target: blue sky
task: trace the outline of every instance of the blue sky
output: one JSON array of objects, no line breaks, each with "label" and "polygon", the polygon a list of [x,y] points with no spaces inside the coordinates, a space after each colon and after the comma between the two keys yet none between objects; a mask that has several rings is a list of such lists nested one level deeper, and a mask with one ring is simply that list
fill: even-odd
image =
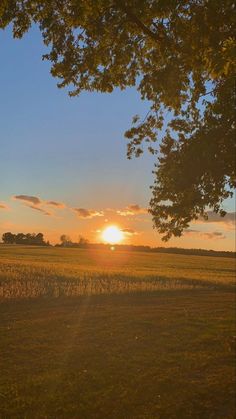
[{"label": "blue sky", "polygon": [[[45,50],[38,32],[34,29],[22,40],[12,40],[9,31],[0,33],[0,51],[3,64],[1,82],[1,135],[3,139],[3,152],[5,156],[0,168],[5,175],[4,194],[9,194],[9,187],[20,193],[24,187],[32,193],[45,193],[45,182],[55,198],[62,193],[68,199],[76,199],[79,192],[81,203],[85,200],[93,201],[91,189],[98,190],[110,189],[111,199],[116,200],[117,193],[113,188],[122,185],[124,200],[133,197],[147,203],[149,196],[148,188],[137,187],[140,181],[147,186],[152,182],[150,158],[147,154],[141,160],[126,161],[126,142],[122,134],[129,126],[134,113],[146,111],[147,105],[140,101],[138,95],[134,89],[124,92],[118,90],[111,95],[103,94],[84,94],[76,98],[69,98],[65,90],[59,90],[56,86],[56,80],[51,77],[49,64],[40,59]],[[126,184],[127,176],[129,176],[129,185]],[[88,187],[84,188],[85,179]]]},{"label": "blue sky", "polygon": [[[150,216],[139,211],[133,216],[121,217],[116,212],[134,204],[142,208],[147,207],[151,194],[149,187],[153,182],[152,173],[154,158],[146,152],[140,159],[126,160],[126,141],[122,135],[130,126],[134,114],[146,115],[148,104],[140,100],[138,93],[133,88],[122,92],[117,90],[111,94],[85,93],[75,98],[70,98],[65,90],[57,89],[56,81],[50,74],[50,64],[40,59],[46,48],[42,43],[40,34],[35,27],[21,40],[13,40],[10,30],[0,31],[0,51],[2,63],[1,67],[0,88],[1,93],[0,108],[1,131],[0,138],[1,151],[0,162],[0,201],[10,210],[0,212],[0,233],[7,230],[42,231],[55,242],[61,233],[67,233],[76,238],[80,233],[87,235],[92,240],[98,239],[94,232],[103,228],[104,223],[117,223],[123,228],[129,228],[135,231],[135,236],[128,238],[134,242],[155,245],[162,245],[160,238],[153,230]],[[232,249],[233,243],[232,230],[223,230],[221,240],[211,242],[199,234],[172,240],[167,244],[188,247],[199,247]],[[47,217],[41,212],[28,207],[26,201],[13,200],[12,197],[19,195],[38,196],[42,201],[41,205],[46,205],[46,201],[52,200],[65,203],[66,209],[62,209],[51,217]],[[109,207],[115,211],[105,213],[103,217],[93,217],[81,220],[70,210],[75,207],[103,211]],[[234,211],[232,200],[226,204],[227,209]],[[210,224],[201,226],[200,231],[208,231]],[[220,226],[211,225],[213,230]]]}]

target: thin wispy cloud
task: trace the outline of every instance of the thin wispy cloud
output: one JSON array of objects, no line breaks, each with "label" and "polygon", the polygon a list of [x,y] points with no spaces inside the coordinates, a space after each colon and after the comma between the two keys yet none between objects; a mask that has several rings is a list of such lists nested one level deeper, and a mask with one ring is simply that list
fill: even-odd
[{"label": "thin wispy cloud", "polygon": [[6,211],[10,210],[9,206],[6,204],[2,202],[0,202],[0,209],[3,210],[8,210]]},{"label": "thin wispy cloud", "polygon": [[27,205],[27,207],[40,212],[45,215],[50,216],[54,215],[48,211],[44,210],[43,208],[32,205]]},{"label": "thin wispy cloud", "polygon": [[12,197],[14,198],[12,199],[22,201],[26,203],[30,203],[34,205],[38,205],[42,204],[42,202],[40,198],[36,196],[24,195],[16,195]]},{"label": "thin wispy cloud", "polygon": [[227,230],[233,230],[235,229],[236,219],[236,213],[234,212],[229,212],[223,217],[218,214],[213,212],[214,211],[210,211],[206,214],[208,215],[208,219],[205,219],[201,218],[194,222],[194,224],[216,224],[221,226],[221,228],[223,228]]},{"label": "thin wispy cloud", "polygon": [[95,217],[99,217],[104,216],[104,215],[103,211],[91,210],[92,209],[78,208],[73,208],[73,210],[77,215],[80,218],[86,219]]},{"label": "thin wispy cloud", "polygon": [[122,232],[128,235],[136,235],[139,233],[133,229],[129,228],[125,228],[121,230]]},{"label": "thin wispy cloud", "polygon": [[37,196],[21,194],[22,195],[14,195],[12,198],[24,204],[33,209],[40,208],[42,213],[53,215],[43,207],[47,206],[51,207],[55,209],[61,209],[65,208],[72,209],[76,213],[78,217],[83,219],[87,219],[95,217],[100,217],[104,216],[104,213],[109,212],[114,212],[119,215],[124,216],[135,216],[141,215],[149,213],[148,212],[147,208],[143,208],[136,204],[129,204],[126,208],[119,210],[112,209],[108,208],[103,210],[99,210],[82,208],[71,208],[63,202],[59,201],[49,200],[44,200]]},{"label": "thin wispy cloud", "polygon": [[47,201],[43,200],[37,196],[23,195],[16,195],[12,197],[14,198],[12,199],[22,201],[25,203],[30,203],[34,205],[47,205],[52,206],[58,208],[64,208],[65,206],[66,205],[62,202],[50,200]]},{"label": "thin wispy cloud", "polygon": [[60,208],[65,208],[66,205],[62,202],[52,201],[45,201],[45,204],[53,207]]},{"label": "thin wispy cloud", "polygon": [[143,208],[141,207],[137,204],[132,204],[121,210],[117,210],[117,214],[121,215],[122,216],[131,216],[136,215],[147,214],[148,212],[147,208]]},{"label": "thin wispy cloud", "polygon": [[195,229],[187,229],[186,231],[185,229],[184,235],[193,236],[197,236],[200,238],[211,240],[214,239],[224,239],[227,237],[221,232],[216,231],[210,232],[203,232],[199,230]]},{"label": "thin wispy cloud", "polygon": [[13,222],[8,220],[9,221],[5,221],[1,223],[0,224],[0,229],[6,230],[4,229],[10,229],[18,227],[18,225],[14,223]]},{"label": "thin wispy cloud", "polygon": [[229,212],[223,217],[216,213],[212,211],[211,211],[207,213],[208,217],[208,219],[204,221],[207,222],[225,222],[229,222],[230,223],[235,222],[236,218],[236,213],[234,212]]},{"label": "thin wispy cloud", "polygon": [[216,232],[210,232],[202,233],[202,237],[206,238],[207,239],[225,239],[226,237],[223,233],[215,231]]},{"label": "thin wispy cloud", "polygon": [[37,196],[25,195],[13,195],[12,199],[20,202],[24,205],[29,208],[37,211],[43,214],[44,215],[51,216],[55,216],[52,212],[47,209],[45,209],[45,206],[50,206],[54,208],[55,209],[60,209],[65,207],[65,204],[61,202],[50,200],[46,201]]}]

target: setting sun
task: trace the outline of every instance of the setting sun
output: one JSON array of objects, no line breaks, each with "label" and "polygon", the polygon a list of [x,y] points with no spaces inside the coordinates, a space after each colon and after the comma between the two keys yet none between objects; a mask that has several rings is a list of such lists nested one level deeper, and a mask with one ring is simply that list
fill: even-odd
[{"label": "setting sun", "polygon": [[114,244],[118,243],[122,241],[124,236],[123,233],[118,227],[114,226],[110,226],[106,228],[105,228],[103,232],[102,233],[102,237],[104,241],[110,243],[110,244]]}]

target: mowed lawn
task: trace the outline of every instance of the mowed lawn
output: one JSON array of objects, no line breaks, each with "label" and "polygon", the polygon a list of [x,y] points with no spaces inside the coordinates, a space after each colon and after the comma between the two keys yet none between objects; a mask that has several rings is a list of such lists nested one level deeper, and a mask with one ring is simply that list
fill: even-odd
[{"label": "mowed lawn", "polygon": [[[146,255],[136,253],[132,255],[113,255],[109,258],[126,258],[126,265],[117,267],[117,260],[109,269],[122,273],[129,266],[145,278],[144,270],[153,269],[152,276],[164,275],[164,266],[166,262],[166,277],[174,278],[175,265],[178,278],[183,270],[183,278],[191,278],[190,267],[193,279],[206,278],[206,285],[189,288],[172,287],[158,290],[92,295],[50,297],[46,295],[33,298],[2,298],[0,306],[1,329],[0,334],[1,359],[0,370],[0,418],[76,418],[80,419],[129,418],[235,418],[235,297],[232,283],[233,261],[228,259],[170,255]],[[5,280],[2,272],[6,272],[6,262],[9,266],[37,264],[55,270],[63,267],[64,272],[78,265],[78,260],[82,260],[81,251],[70,253],[68,249],[34,249],[10,248],[0,247],[0,264],[2,259],[1,281]],[[95,256],[84,252],[83,267],[87,264],[86,271],[95,271]],[[212,273],[214,268],[218,279],[214,283]],[[101,262],[97,262],[97,269],[102,272]],[[207,282],[207,268],[209,273],[210,282]],[[51,252],[53,262],[47,252]],[[124,279],[128,281],[128,271]],[[100,254],[100,260],[106,258]],[[13,281],[13,275],[7,279]]]}]

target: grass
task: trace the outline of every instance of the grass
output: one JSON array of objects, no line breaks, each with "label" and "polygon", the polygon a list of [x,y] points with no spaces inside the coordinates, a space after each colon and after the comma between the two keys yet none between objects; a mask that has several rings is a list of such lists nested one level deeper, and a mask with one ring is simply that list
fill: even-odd
[{"label": "grass", "polygon": [[0,246],[0,298],[33,298],[45,296],[51,297],[134,292],[152,291],[164,289],[190,289],[198,287],[222,288],[235,287],[235,277],[234,260],[229,258],[220,258],[164,254],[155,254],[131,252],[113,252],[109,251],[54,248],[40,248],[17,246]]},{"label": "grass", "polygon": [[[236,413],[235,405],[235,298],[233,282],[234,266],[232,259],[159,254],[90,252],[76,249],[47,249],[0,246],[0,270],[3,293],[0,308],[0,345],[1,349],[0,368],[0,417],[4,419],[18,418],[27,419],[35,418],[60,419],[66,418],[83,419],[168,419],[174,418],[233,419]],[[93,281],[96,293],[83,289],[65,296],[70,281],[79,284],[85,273]],[[43,282],[45,292],[34,293],[34,278],[38,286]],[[107,274],[101,287],[95,288],[97,278],[102,278],[103,272]],[[122,292],[121,287],[133,282],[138,283],[138,288],[127,287]],[[10,297],[6,292],[10,284],[13,290]],[[29,290],[27,295],[23,290],[26,283]],[[120,279],[119,287],[115,289],[115,282]],[[166,286],[160,287],[160,277]],[[14,290],[14,279],[17,284],[18,291]],[[55,292],[58,287],[62,290],[60,295]],[[158,288],[152,289],[151,282]],[[63,277],[66,285],[62,288]],[[53,284],[49,292],[50,280]]]}]

